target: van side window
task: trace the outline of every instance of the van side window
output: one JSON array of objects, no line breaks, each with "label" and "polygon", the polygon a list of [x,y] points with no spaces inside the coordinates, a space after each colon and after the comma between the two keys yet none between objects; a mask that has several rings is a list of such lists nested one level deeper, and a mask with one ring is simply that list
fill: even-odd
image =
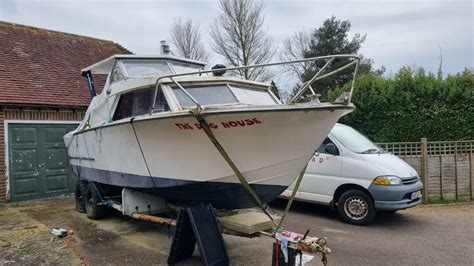
[{"label": "van side window", "polygon": [[152,103],[152,99],[154,94],[154,88],[148,88],[134,91],[121,95],[116,109],[113,117],[113,121],[145,114],[150,112]]},{"label": "van side window", "polygon": [[[339,155],[339,151],[336,146],[327,136],[321,145],[317,150],[318,153],[330,154],[335,155]],[[335,152],[333,153],[328,152],[328,150],[326,148],[327,144],[333,144],[335,148]]]}]

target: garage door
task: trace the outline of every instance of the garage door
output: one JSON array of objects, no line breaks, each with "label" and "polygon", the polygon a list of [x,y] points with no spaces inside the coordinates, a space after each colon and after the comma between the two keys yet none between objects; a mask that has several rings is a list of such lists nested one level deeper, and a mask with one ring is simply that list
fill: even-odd
[{"label": "garage door", "polygon": [[8,124],[8,149],[9,173],[10,201],[18,201],[50,197],[69,193],[73,192],[74,180],[69,164],[67,153],[63,140],[63,135],[77,127],[77,124]]}]

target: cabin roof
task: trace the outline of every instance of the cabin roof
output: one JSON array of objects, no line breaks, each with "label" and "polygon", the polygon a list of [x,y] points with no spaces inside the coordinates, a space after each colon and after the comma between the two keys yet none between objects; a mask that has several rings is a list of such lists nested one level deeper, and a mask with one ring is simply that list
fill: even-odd
[{"label": "cabin roof", "polygon": [[[228,76],[179,76],[172,78],[181,84],[190,84],[197,83],[195,84],[212,83],[217,83],[215,82],[222,83],[224,82],[229,83],[236,83],[238,84],[268,87],[271,84],[252,80],[248,80],[236,77]],[[163,80],[159,83],[170,84],[174,84],[171,80],[167,78],[163,78]]]},{"label": "cabin roof", "polygon": [[82,73],[89,71],[93,74],[109,74],[110,70],[114,65],[115,61],[119,59],[158,59],[175,61],[189,63],[203,66],[207,63],[183,58],[173,56],[163,55],[142,55],[120,54],[116,54],[96,63],[89,66],[81,70]]}]

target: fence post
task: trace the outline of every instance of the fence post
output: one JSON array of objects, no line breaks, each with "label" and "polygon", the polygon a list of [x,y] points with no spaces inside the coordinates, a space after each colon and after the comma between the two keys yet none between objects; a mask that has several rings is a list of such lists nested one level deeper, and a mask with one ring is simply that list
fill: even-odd
[{"label": "fence post", "polygon": [[428,151],[427,138],[421,138],[421,179],[423,183],[424,187],[422,197],[423,203],[427,203],[428,199]]},{"label": "fence post", "polygon": [[458,178],[457,165],[458,157],[457,152],[458,154],[457,147],[457,141],[455,141],[454,144],[454,166],[455,180],[454,178],[455,184],[455,199],[458,200]]}]

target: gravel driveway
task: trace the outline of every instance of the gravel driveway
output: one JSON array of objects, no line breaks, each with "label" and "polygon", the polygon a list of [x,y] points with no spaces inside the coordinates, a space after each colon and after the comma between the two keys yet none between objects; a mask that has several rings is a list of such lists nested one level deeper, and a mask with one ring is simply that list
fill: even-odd
[{"label": "gravel driveway", "polygon": [[[357,226],[346,224],[340,221],[336,213],[331,212],[328,208],[307,203],[297,202],[288,217],[286,224],[289,229],[295,230],[308,228],[315,234],[326,236],[333,251],[329,258],[330,264],[335,265],[474,265],[474,203],[470,203],[446,205],[422,205],[392,214],[383,214],[378,216],[373,224],[369,226]],[[283,202],[278,202],[277,206],[283,206]]]},{"label": "gravel driveway", "polygon": [[[126,264],[155,265],[166,264],[167,256],[171,244],[169,227],[137,221],[112,213],[100,221],[89,221],[84,215],[74,212],[72,198],[66,197],[18,204],[14,206],[0,208],[0,265],[50,264],[71,265],[109,265]],[[342,223],[337,216],[325,207],[299,202],[294,205],[285,223],[287,228],[302,233],[307,229],[311,230],[310,235],[327,237],[333,252],[329,257],[329,265],[393,265],[408,264],[423,265],[430,264],[471,265],[474,261],[474,203],[461,204],[421,206],[391,215],[381,215],[372,226],[361,227]],[[249,239],[225,235],[225,239],[232,265],[271,265],[271,243],[261,239]],[[49,233],[49,228],[58,227],[72,230],[73,235],[64,239],[57,239]],[[187,265],[201,264],[197,247],[194,256],[183,263]],[[271,205],[280,212],[286,202],[278,201]],[[309,265],[321,265],[318,256]]]}]

